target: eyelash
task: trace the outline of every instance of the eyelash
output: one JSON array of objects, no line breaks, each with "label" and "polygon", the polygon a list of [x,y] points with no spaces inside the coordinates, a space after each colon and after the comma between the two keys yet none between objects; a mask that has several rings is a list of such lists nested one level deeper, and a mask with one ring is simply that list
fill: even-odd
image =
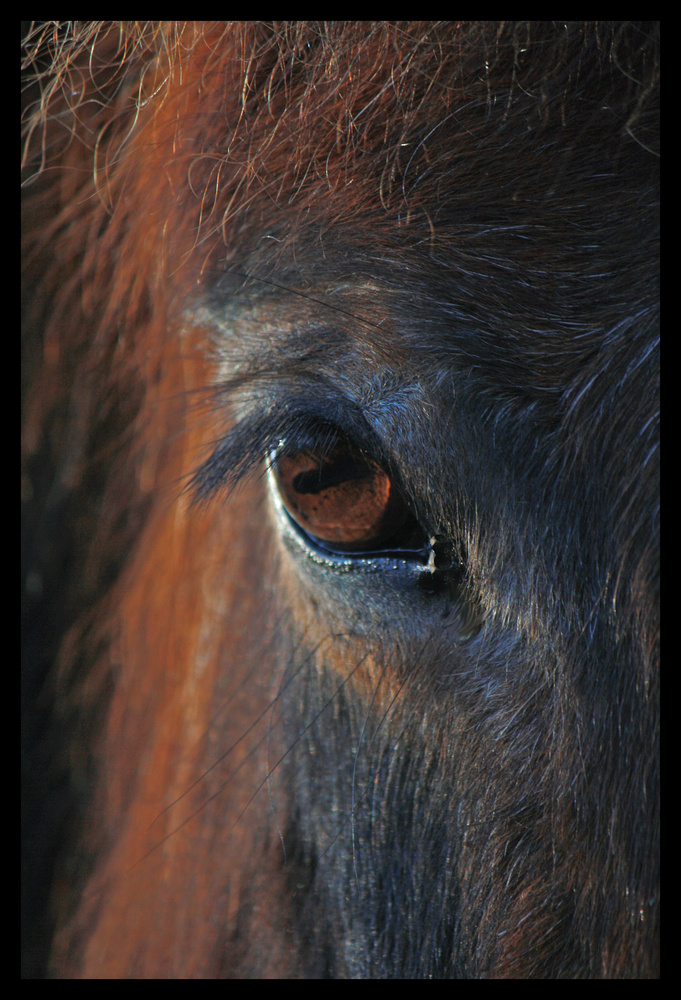
[{"label": "eyelash", "polygon": [[358,441],[355,435],[346,433],[337,423],[308,410],[295,410],[290,407],[271,407],[266,413],[259,413],[243,418],[227,432],[209,457],[191,476],[187,488],[196,504],[207,503],[219,492],[227,496],[272,453],[279,453],[282,449],[288,454],[296,454],[306,450],[313,452],[325,452],[342,442],[375,460],[374,449]]}]

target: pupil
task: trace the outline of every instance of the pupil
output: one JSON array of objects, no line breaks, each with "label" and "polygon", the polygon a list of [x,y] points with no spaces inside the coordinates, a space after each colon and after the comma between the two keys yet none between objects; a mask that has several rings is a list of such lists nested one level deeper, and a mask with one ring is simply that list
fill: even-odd
[{"label": "pupil", "polygon": [[320,461],[317,469],[301,472],[293,478],[292,484],[296,492],[302,494],[317,493],[348,481],[363,481],[373,476],[373,470],[364,462],[359,462],[351,458],[342,458],[331,461]]}]

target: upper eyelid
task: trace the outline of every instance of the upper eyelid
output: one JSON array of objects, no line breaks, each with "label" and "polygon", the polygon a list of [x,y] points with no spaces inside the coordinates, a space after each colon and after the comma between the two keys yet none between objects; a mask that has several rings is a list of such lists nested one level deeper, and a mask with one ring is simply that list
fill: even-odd
[{"label": "upper eyelid", "polygon": [[[345,439],[380,463],[382,448],[374,441],[369,441],[369,436],[355,415],[346,421],[333,420],[308,404],[296,411],[285,407],[271,407],[268,412],[260,412],[256,409],[244,414],[225,434],[208,458],[193,473],[186,487],[196,503],[206,502],[221,492],[228,495],[271,454],[283,438],[295,450],[321,450],[332,445],[334,437]],[[338,416],[348,416],[347,412]]]},{"label": "upper eyelid", "polygon": [[314,446],[322,445],[335,434],[348,440],[361,449],[380,455],[384,450],[379,436],[357,402],[344,396],[337,388],[324,380],[318,385],[306,385],[303,391],[297,390],[288,380],[274,387],[274,391],[260,399],[256,396],[250,399],[246,396],[239,421],[248,422],[258,418],[258,412],[266,411],[266,421],[272,426],[272,440],[285,427],[288,439],[298,442],[301,447],[308,446],[311,441]]},{"label": "upper eyelid", "polygon": [[357,440],[353,434],[346,431],[340,426],[320,422],[317,428],[313,423],[297,430],[293,428],[291,432],[280,438],[277,445],[277,450],[300,451],[324,451],[332,447],[339,442],[347,442],[361,451],[366,451],[367,447]]}]

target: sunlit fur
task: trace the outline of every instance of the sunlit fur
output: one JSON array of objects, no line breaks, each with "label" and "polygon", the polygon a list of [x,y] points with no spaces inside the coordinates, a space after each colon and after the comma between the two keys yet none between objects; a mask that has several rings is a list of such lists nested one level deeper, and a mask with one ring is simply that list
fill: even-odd
[{"label": "sunlit fur", "polygon": [[[24,45],[23,624],[25,974],[76,977],[634,978],[658,975],[658,28],[650,23],[35,22]],[[309,588],[277,537],[263,477],[264,457],[282,436],[313,434],[318,421],[340,424],[394,474],[425,527],[445,538],[459,566],[448,618],[432,619],[427,600],[384,605],[335,583]]]}]

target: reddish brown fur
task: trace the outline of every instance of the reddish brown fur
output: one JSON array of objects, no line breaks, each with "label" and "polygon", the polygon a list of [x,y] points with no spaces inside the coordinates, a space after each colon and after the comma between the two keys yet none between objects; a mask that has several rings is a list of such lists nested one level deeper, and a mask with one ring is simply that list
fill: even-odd
[{"label": "reddish brown fur", "polygon": [[[55,759],[77,792],[48,904],[56,927],[49,974],[62,977],[132,977],[297,976],[304,961],[291,931],[295,904],[277,833],[287,809],[274,768],[270,788],[276,820],[248,805],[266,775],[287,749],[271,707],[283,678],[267,674],[268,644],[287,641],[277,633],[276,616],[282,613],[266,583],[285,578],[267,544],[261,484],[251,479],[229,502],[196,509],[179,493],[226,425],[203,391],[219,379],[210,331],[188,325],[181,312],[210,270],[231,259],[242,236],[268,231],[292,248],[312,211],[321,233],[354,224],[378,255],[398,227],[415,246],[437,239],[430,209],[433,185],[404,187],[405,174],[439,156],[437,142],[410,166],[403,152],[426,118],[441,118],[486,98],[479,46],[491,37],[483,25],[466,29],[460,48],[451,29],[422,23],[331,26],[194,23],[91,22],[74,32],[40,27],[27,43],[34,68],[53,59],[29,92],[26,153],[27,371],[31,385],[24,408],[25,491],[64,525],[70,561],[53,586],[60,592],[48,688],[58,720]],[[500,942],[496,962],[480,974],[511,977],[533,974],[524,919],[532,912],[536,942],[551,928],[551,915],[535,916],[544,889],[540,875],[514,901],[505,919],[518,930]],[[343,678],[348,661],[362,664],[351,684],[389,705],[399,685],[359,645],[324,652]],[[487,53],[497,79],[514,80],[525,28],[518,28],[516,42]],[[602,975],[619,975],[629,959],[607,950],[629,933],[625,926],[610,935],[602,960]],[[294,613],[310,647],[328,640],[324,632],[293,598]],[[33,579],[49,590],[50,570],[38,562]],[[460,139],[477,148],[474,116]],[[518,86],[542,88],[530,67]],[[38,468],[48,466],[50,488],[39,487]]]}]

